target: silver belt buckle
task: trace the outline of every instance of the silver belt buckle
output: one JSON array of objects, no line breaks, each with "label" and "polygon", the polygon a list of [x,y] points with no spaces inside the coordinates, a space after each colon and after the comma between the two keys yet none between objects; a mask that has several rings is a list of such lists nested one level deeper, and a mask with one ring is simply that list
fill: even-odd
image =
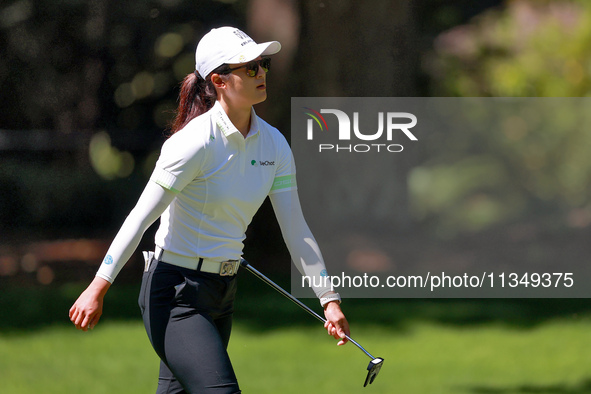
[{"label": "silver belt buckle", "polygon": [[230,276],[235,275],[238,267],[238,261],[225,261],[221,263],[219,276]]},{"label": "silver belt buckle", "polygon": [[148,251],[143,251],[142,253],[144,258],[145,264],[145,272],[147,272],[148,271],[153,259],[155,256],[154,252],[152,251],[146,252]]}]

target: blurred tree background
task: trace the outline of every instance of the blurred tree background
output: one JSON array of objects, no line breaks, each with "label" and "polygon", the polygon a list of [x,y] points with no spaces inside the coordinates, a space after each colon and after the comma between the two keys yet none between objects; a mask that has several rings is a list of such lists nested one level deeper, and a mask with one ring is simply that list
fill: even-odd
[{"label": "blurred tree background", "polygon": [[[289,136],[290,97],[301,96],[525,96],[587,97],[591,83],[591,4],[583,0],[480,0],[394,0],[390,1],[314,0],[189,1],[177,0],[126,1],[98,0],[9,0],[0,5],[0,98],[3,109],[0,113],[0,282],[30,283],[90,279],[112,237],[135,202],[151,172],[175,107],[179,82],[194,69],[194,49],[199,38],[214,26],[229,25],[240,27],[258,41],[277,39],[283,44],[269,76],[269,100],[256,108],[258,113]],[[518,120],[497,134],[477,133],[465,139],[461,129],[444,137],[450,149],[426,146],[393,163],[392,181],[400,186],[392,197],[403,214],[397,231],[432,237],[489,236],[491,231],[507,232],[517,224],[528,227],[532,236],[548,231],[586,236],[591,222],[590,158],[591,134],[582,129],[567,133],[548,127],[535,132]],[[266,202],[248,231],[247,252],[257,256],[287,256],[270,206]],[[143,239],[147,249],[151,245],[151,229]],[[121,277],[139,278],[123,272]]]},{"label": "blurred tree background", "polygon": [[[574,113],[587,114],[589,110],[575,107],[580,101],[573,101],[572,112],[560,110],[550,124],[540,124],[541,115],[533,108],[521,117],[508,118],[505,124],[498,127],[499,133],[483,133],[472,136],[461,148],[464,157],[454,157],[432,154],[414,174],[434,179],[430,186],[417,193],[419,209],[424,213],[430,212],[451,225],[469,227],[473,224],[479,229],[500,222],[527,220],[540,222],[551,219],[557,227],[586,228],[591,220],[591,164],[588,154],[591,144],[591,135],[585,128],[576,126]],[[591,89],[591,3],[584,1],[509,1],[504,6],[482,13],[468,23],[443,32],[433,41],[433,50],[422,59],[424,68],[431,77],[432,94],[436,96],[490,97],[588,97]],[[449,191],[439,201],[430,203],[419,196],[434,192],[433,188],[441,186]],[[477,224],[469,220],[478,217],[479,208],[490,211],[489,218]],[[501,199],[514,201],[507,204],[499,204]],[[511,206],[510,210],[502,210],[501,205]],[[550,103],[545,111],[553,111]]]}]

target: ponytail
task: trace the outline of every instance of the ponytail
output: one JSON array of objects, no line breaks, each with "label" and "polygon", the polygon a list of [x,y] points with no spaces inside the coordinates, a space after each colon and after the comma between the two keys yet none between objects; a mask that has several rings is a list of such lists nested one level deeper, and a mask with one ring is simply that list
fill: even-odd
[{"label": "ponytail", "polygon": [[169,136],[184,128],[191,120],[211,109],[217,99],[217,92],[210,78],[206,81],[195,72],[187,75],[182,82],[179,97],[179,103],[175,117],[169,128]]}]

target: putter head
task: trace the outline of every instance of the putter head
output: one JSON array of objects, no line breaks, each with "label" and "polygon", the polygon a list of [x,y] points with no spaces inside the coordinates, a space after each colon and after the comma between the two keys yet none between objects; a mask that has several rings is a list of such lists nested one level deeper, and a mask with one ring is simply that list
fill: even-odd
[{"label": "putter head", "polygon": [[380,370],[382,366],[384,359],[378,357],[372,360],[371,360],[367,368],[368,372],[367,376],[365,380],[364,386],[365,388],[369,382],[370,385],[374,381]]}]

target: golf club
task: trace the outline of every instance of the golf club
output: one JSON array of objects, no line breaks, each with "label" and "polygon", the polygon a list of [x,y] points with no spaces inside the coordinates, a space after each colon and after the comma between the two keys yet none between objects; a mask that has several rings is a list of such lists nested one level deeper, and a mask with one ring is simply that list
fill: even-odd
[{"label": "golf club", "polygon": [[[245,260],[241,259],[240,264],[257,277],[306,311],[320,321],[326,324],[326,319],[321,316],[271,280],[259,271],[253,267]],[[367,376],[365,380],[364,387],[373,382],[381,369],[384,359],[379,357],[374,357],[358,343],[346,334],[347,339],[365,353],[371,360],[367,368],[368,372]]]}]

